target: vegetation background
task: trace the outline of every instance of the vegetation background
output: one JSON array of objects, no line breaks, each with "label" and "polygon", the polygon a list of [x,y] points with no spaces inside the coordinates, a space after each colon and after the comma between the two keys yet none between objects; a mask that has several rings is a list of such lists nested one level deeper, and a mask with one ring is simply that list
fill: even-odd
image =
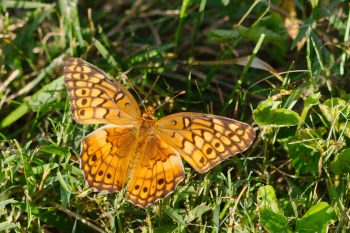
[{"label": "vegetation background", "polygon": [[[122,1],[113,0],[99,1],[14,1],[0,0],[0,11],[0,231],[11,232],[330,232],[350,232],[350,204],[349,93],[349,33],[350,25],[349,2],[345,0],[328,1],[310,0],[244,0]],[[62,75],[65,59],[72,57],[80,57],[97,66],[118,79],[120,72],[128,71],[129,80],[118,80],[126,86],[133,86],[145,103],[157,106],[168,101],[158,112],[158,117],[179,111],[195,111],[227,116],[253,124],[258,136],[250,150],[226,161],[207,173],[199,175],[185,163],[186,178],[172,195],[145,210],[134,206],[123,198],[123,192],[106,195],[94,192],[88,188],[78,164],[81,139],[99,126],[82,126],[73,122]],[[169,99],[184,89],[187,93],[169,101]]]}]

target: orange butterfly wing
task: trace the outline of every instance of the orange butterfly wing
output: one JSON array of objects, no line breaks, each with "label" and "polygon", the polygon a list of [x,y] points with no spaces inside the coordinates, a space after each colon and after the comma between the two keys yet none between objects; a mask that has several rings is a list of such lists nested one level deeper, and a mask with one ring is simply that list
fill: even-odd
[{"label": "orange butterfly wing", "polygon": [[66,63],[64,70],[64,78],[70,98],[71,108],[75,121],[81,124],[113,124],[102,127],[85,137],[82,142],[81,161],[80,166],[90,187],[96,188],[97,190],[110,192],[121,189],[127,180],[129,165],[132,158],[132,154],[137,136],[137,126],[141,119],[141,113],[138,104],[129,91],[125,89],[122,85],[116,82],[112,82],[103,71],[92,65],[78,58],[70,58]]},{"label": "orange butterfly wing", "polygon": [[131,160],[136,138],[136,130],[133,128],[124,128],[111,125],[107,125],[96,130],[84,138],[82,142],[81,161],[81,168],[90,187],[96,188],[97,190],[111,192],[122,189],[127,179],[129,166]]},{"label": "orange butterfly wing", "polygon": [[73,116],[76,122],[82,124],[104,124],[127,125],[135,125],[141,120],[141,113],[138,104],[129,91],[125,89],[122,85],[116,82],[112,82],[103,71],[92,65],[78,58],[70,58],[66,63],[64,70],[64,77],[65,83],[68,89]]},{"label": "orange butterfly wing", "polygon": [[255,131],[251,126],[245,123],[224,117],[214,115],[198,113],[185,112],[170,115],[160,119],[156,123],[156,134],[170,146],[180,153],[180,154],[195,170],[201,173],[206,172],[229,157],[242,152],[249,148],[255,138]]},{"label": "orange butterfly wing", "polygon": [[155,137],[150,137],[146,145],[145,150],[138,165],[135,168],[131,175],[127,188],[127,198],[134,204],[144,208],[160,199],[165,197],[174,191],[178,184],[182,181],[185,176],[184,170],[180,155],[173,149],[166,144],[160,139],[154,136]]}]

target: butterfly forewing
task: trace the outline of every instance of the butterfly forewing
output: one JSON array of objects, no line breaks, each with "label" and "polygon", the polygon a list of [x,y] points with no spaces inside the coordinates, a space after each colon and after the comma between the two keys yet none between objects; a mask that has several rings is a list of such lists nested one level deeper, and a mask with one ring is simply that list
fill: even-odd
[{"label": "butterfly forewing", "polygon": [[127,125],[135,125],[140,121],[141,113],[138,104],[131,94],[121,85],[108,79],[106,74],[102,71],[94,66],[78,58],[70,58],[67,62],[64,68],[64,79],[69,93],[71,108],[75,121],[81,124],[104,124]]},{"label": "butterfly forewing", "polygon": [[227,118],[208,114],[194,113],[177,113],[160,119],[156,124],[156,134],[169,145],[179,152],[182,157],[197,171],[202,173],[209,170],[227,158],[241,152],[245,151],[252,143],[255,138],[255,131],[251,126],[245,123]]}]

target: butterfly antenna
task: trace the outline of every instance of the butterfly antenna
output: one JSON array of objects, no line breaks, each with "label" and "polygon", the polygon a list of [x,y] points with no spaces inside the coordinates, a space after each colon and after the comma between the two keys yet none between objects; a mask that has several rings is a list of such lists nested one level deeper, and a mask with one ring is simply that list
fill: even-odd
[{"label": "butterfly antenna", "polygon": [[139,99],[141,104],[144,108],[145,110],[146,108],[146,107],[143,102],[143,101],[138,93],[138,92],[134,87],[134,86],[126,74],[130,72],[132,70],[130,69],[126,71],[121,73],[121,74],[124,80],[125,78],[133,90],[136,94],[138,98]]},{"label": "butterfly antenna", "polygon": [[154,112],[156,112],[156,110],[157,110],[164,105],[168,103],[172,100],[181,95],[185,94],[187,92],[183,90],[183,91],[180,92],[174,96],[167,100],[156,108],[155,110],[154,108]]},{"label": "butterfly antenna", "polygon": [[151,87],[148,92],[147,97],[146,95],[145,100],[149,100],[149,97],[154,88],[158,81],[160,77],[160,75],[158,75],[156,79],[153,83]]}]

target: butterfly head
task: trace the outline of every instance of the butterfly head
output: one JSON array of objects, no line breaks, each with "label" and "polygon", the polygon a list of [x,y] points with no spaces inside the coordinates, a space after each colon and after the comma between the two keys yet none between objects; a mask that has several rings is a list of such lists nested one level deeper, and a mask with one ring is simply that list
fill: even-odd
[{"label": "butterfly head", "polygon": [[145,111],[142,116],[142,119],[145,121],[153,121],[155,120],[154,111],[155,111],[153,107],[151,106],[147,106]]}]

